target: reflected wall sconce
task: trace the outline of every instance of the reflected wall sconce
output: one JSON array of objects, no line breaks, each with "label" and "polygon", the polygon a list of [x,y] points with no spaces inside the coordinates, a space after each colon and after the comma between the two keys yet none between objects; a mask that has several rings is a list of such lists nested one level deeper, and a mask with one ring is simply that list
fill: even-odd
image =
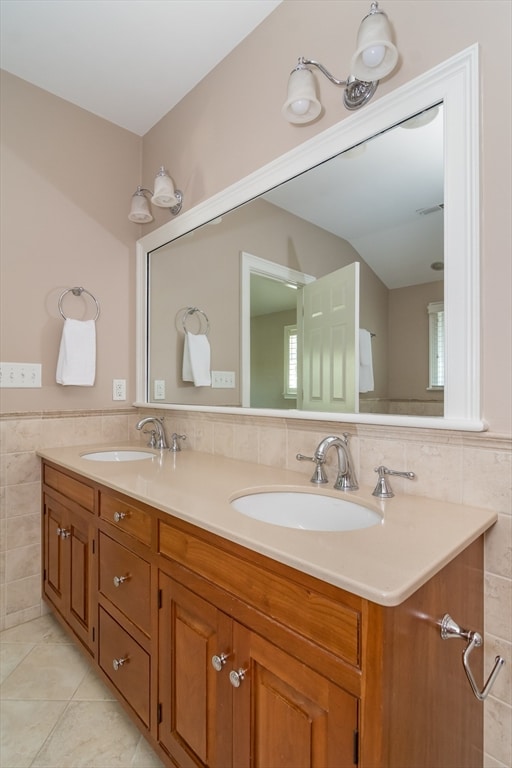
[{"label": "reflected wall sconce", "polygon": [[155,176],[154,191],[138,186],[132,197],[130,212],[128,216],[129,220],[136,223],[150,223],[154,218],[150,210],[147,195],[151,195],[151,202],[158,207],[168,208],[171,214],[175,215],[179,214],[182,208],[183,198],[183,194],[181,190],[175,189],[172,180],[163,165]]},{"label": "reflected wall sconce", "polygon": [[314,66],[334,84],[345,87],[343,100],[346,108],[350,110],[359,109],[371,99],[377,88],[380,79],[390,74],[396,68],[399,53],[392,41],[391,25],[385,13],[378,8],[378,1],[373,1],[370,10],[361,22],[358,34],[356,50],[351,61],[349,76],[347,80],[340,80],[334,77],[322,64],[317,61],[300,57],[294,70],[290,74],[287,99],[282,109],[282,114],[289,122],[299,124],[311,122],[319,116],[322,106],[316,95],[315,79],[309,67]]}]

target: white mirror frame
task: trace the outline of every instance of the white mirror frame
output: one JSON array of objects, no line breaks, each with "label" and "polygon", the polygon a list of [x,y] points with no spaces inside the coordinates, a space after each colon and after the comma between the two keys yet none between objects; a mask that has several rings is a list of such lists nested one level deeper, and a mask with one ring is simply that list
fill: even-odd
[{"label": "white mirror frame", "polygon": [[[473,431],[481,431],[487,428],[481,417],[480,388],[480,273],[479,187],[479,87],[478,45],[476,44],[350,116],[250,175],[137,241],[137,386],[135,407],[227,413],[330,421]],[[255,409],[238,407],[180,405],[149,403],[146,381],[147,355],[147,261],[150,252],[201,225],[218,217],[300,173],[441,101],[444,105],[444,130],[445,209],[444,246],[445,260],[446,378],[443,417],[422,417],[385,414],[315,413],[296,410]]]}]

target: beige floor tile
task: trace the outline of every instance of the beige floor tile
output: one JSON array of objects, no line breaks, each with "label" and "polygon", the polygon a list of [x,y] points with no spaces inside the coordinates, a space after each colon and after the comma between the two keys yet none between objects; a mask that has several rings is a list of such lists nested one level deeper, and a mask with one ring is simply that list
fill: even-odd
[{"label": "beige floor tile", "polygon": [[116,700],[115,697],[99,678],[97,674],[91,669],[89,669],[73,696],[73,700],[96,701],[108,700],[112,701]]},{"label": "beige floor tile", "polygon": [[55,726],[67,705],[68,701],[39,701],[5,700],[0,703],[0,768],[28,768]]},{"label": "beige floor tile", "polygon": [[13,699],[62,700],[71,698],[84,678],[88,669],[87,663],[78,649],[71,645],[59,644],[43,644],[36,645],[17,666],[4,682],[1,688],[1,695],[3,699]]},{"label": "beige floor tile", "polygon": [[33,648],[34,644],[24,643],[3,643],[0,647],[0,684],[4,681]]},{"label": "beige floor tile", "polygon": [[72,644],[72,641],[52,616],[50,613],[33,620],[0,632],[0,643],[8,642],[9,643],[21,642],[40,643],[61,643]]},{"label": "beige floor tile", "polygon": [[132,761],[130,768],[164,768],[164,764],[160,760],[156,754],[145,739],[141,736],[134,755]]},{"label": "beige floor tile", "polygon": [[93,702],[71,701],[51,735],[33,762],[31,768],[108,768],[128,768],[131,764],[139,741],[140,735],[133,727],[117,702]]}]

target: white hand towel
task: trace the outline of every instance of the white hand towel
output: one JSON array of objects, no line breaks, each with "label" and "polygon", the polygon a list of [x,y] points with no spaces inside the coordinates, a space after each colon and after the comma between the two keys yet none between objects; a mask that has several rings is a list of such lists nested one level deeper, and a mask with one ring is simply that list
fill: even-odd
[{"label": "white hand towel", "polygon": [[96,329],[94,320],[83,321],[72,319],[65,319],[60,346],[56,375],[56,382],[63,385],[88,386],[93,386],[95,379],[96,353]]},{"label": "white hand towel", "polygon": [[186,331],[185,340],[183,362],[182,377],[184,381],[193,381],[195,386],[211,386],[210,361],[210,345],[207,336],[203,334],[194,334]]},{"label": "white hand towel", "polygon": [[360,359],[359,372],[359,392],[363,393],[373,391],[374,387],[373,365],[372,356],[372,344],[370,332],[364,329],[359,329],[359,355]]}]

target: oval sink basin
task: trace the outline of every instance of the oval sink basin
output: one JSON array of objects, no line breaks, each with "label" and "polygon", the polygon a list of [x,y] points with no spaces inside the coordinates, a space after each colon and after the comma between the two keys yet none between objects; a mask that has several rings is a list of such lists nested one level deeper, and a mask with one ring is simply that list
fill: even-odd
[{"label": "oval sink basin", "polygon": [[81,458],[94,461],[113,462],[123,462],[154,458],[155,454],[147,451],[131,450],[107,450],[82,454]]},{"label": "oval sink basin", "polygon": [[349,531],[373,526],[382,522],[382,517],[378,512],[352,500],[309,493],[308,492],[263,492],[241,496],[231,501],[231,505],[239,512],[249,517],[275,525],[298,529],[321,531]]}]

